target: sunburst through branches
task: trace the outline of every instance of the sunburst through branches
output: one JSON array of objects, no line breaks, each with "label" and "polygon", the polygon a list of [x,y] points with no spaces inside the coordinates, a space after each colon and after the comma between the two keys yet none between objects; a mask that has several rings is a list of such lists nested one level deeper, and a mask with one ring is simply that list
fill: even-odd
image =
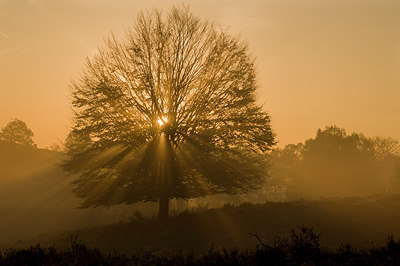
[{"label": "sunburst through branches", "polygon": [[274,145],[274,135],[271,129],[269,116],[256,102],[255,95],[257,86],[253,59],[249,55],[247,44],[238,37],[194,16],[187,8],[172,8],[165,16],[158,10],[139,13],[134,26],[120,41],[113,34],[94,57],[88,59],[80,79],[72,84],[72,104],[74,108],[74,124],[67,143],[69,158],[65,163],[65,169],[80,176],[75,182],[75,193],[84,200],[83,206],[126,204],[142,201],[160,201],[160,216],[168,217],[168,203],[170,198],[188,198],[217,193],[235,193],[244,192],[261,184],[265,178],[265,168],[262,155]]}]

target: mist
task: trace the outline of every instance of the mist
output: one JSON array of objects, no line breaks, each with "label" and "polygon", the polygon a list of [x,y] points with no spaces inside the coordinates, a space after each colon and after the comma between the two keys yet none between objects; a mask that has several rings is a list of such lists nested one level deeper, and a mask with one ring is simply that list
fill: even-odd
[{"label": "mist", "polygon": [[394,138],[366,137],[360,133],[347,134],[345,129],[334,126],[328,126],[324,129],[320,129],[316,132],[316,136],[301,143],[288,145],[283,148],[274,150],[269,156],[271,181],[277,185],[283,185],[286,189],[286,195],[288,200],[365,196],[375,194],[399,193],[400,169],[400,149],[399,142]]},{"label": "mist", "polygon": [[[277,233],[284,234],[286,230],[305,222],[326,230],[321,215],[339,215],[342,227],[354,227],[353,219],[363,219],[368,227],[380,228],[385,227],[384,231],[375,232],[375,241],[382,241],[384,233],[400,232],[395,219],[387,217],[386,212],[396,212],[397,196],[399,192],[400,169],[399,142],[392,138],[366,137],[360,133],[347,134],[345,129],[334,126],[317,130],[316,136],[301,143],[288,145],[283,148],[276,148],[267,155],[265,167],[266,179],[262,187],[252,190],[247,193],[234,195],[221,194],[183,200],[172,199],[170,210],[172,217],[177,217],[183,213],[203,213],[209,210],[225,210],[227,206],[238,208],[247,204],[269,208],[268,212],[260,215],[266,219],[282,219],[275,216],[277,211],[286,212],[285,217],[291,221],[287,224],[275,225],[268,229],[270,237]],[[81,200],[73,194],[73,183],[74,177],[63,171],[62,166],[65,156],[60,146],[53,147],[57,150],[40,149],[0,140],[0,173],[2,177],[0,187],[2,218],[0,222],[1,231],[0,244],[4,246],[32,243],[39,239],[47,243],[60,243],[60,235],[63,239],[61,246],[66,245],[69,232],[82,232],[91,228],[96,228],[96,234],[101,234],[102,230],[111,230],[105,226],[112,224],[130,223],[144,219],[157,219],[157,203],[146,202],[111,207],[81,208]],[[366,246],[356,229],[348,238],[329,236],[336,241],[325,241],[327,245],[333,246],[344,239],[362,247]],[[300,218],[311,208],[315,208],[317,203],[321,213],[310,219]],[[370,221],[370,216],[380,215],[380,221]],[[375,205],[383,201],[386,207],[384,211]],[[298,206],[304,213],[291,210],[293,204]],[[254,243],[250,238],[242,241],[248,245]],[[87,242],[93,241],[92,237],[88,237]],[[275,207],[275,214],[269,213]],[[224,247],[228,242],[220,242]],[[366,218],[364,211],[369,213]],[[196,249],[203,249],[196,245]]]}]

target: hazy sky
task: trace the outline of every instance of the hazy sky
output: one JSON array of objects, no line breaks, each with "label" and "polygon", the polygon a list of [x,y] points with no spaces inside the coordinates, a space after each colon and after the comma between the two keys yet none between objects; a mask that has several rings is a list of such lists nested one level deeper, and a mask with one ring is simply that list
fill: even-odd
[{"label": "hazy sky", "polygon": [[371,0],[232,0],[166,1],[104,0],[0,0],[0,129],[12,118],[19,118],[25,121],[35,134],[34,139],[39,147],[45,147],[65,138],[71,124],[71,109],[69,101],[69,83],[83,68],[86,56],[94,53],[112,30],[118,37],[132,25],[138,11],[155,7],[166,11],[174,4],[189,3],[193,13],[200,17],[215,21],[248,41],[252,55],[255,56],[260,89],[258,98],[272,117],[272,123],[280,145],[300,142],[315,135],[315,130],[332,124],[369,135],[390,136],[400,139],[400,1]]}]

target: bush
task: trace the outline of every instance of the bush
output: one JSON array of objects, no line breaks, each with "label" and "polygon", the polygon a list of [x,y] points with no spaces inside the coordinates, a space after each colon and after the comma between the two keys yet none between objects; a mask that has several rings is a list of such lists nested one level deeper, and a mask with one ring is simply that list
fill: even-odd
[{"label": "bush", "polygon": [[71,237],[71,247],[64,250],[58,250],[53,247],[42,248],[39,244],[27,249],[7,249],[0,251],[0,265],[344,265],[400,265],[400,241],[393,238],[393,236],[389,237],[385,246],[373,248],[368,251],[354,249],[348,244],[342,244],[335,252],[324,249],[320,246],[319,239],[320,234],[315,233],[312,228],[302,226],[297,230],[292,230],[290,239],[276,238],[271,246],[264,243],[259,236],[254,234],[262,245],[255,250],[244,250],[230,249],[216,250],[211,248],[207,253],[197,257],[192,254],[185,254],[181,252],[168,253],[167,251],[159,252],[147,252],[129,256],[115,252],[111,254],[104,254],[95,248],[89,248],[75,237]]}]

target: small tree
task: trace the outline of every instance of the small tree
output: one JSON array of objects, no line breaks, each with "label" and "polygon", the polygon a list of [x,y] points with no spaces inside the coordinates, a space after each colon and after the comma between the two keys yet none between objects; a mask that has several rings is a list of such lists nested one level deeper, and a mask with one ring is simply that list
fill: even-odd
[{"label": "small tree", "polygon": [[27,127],[26,123],[21,120],[17,119],[15,119],[11,121],[1,130],[0,135],[0,139],[18,144],[30,146],[36,146],[32,138],[34,134],[33,134],[32,130]]},{"label": "small tree", "polygon": [[80,173],[80,177],[75,183],[75,193],[84,199],[83,206],[126,204],[142,201],[159,201],[159,218],[168,217],[169,198],[188,198],[216,193],[233,193],[244,192],[261,184],[264,179],[264,167],[260,158],[274,143],[274,135],[271,130],[269,117],[255,101],[256,81],[253,59],[249,56],[247,45],[237,37],[217,28],[211,23],[196,18],[186,9],[172,8],[165,18],[158,10],[138,15],[134,28],[128,31],[123,41],[117,41],[113,34],[106,42],[106,47],[99,50],[98,54],[88,60],[80,80],[72,84],[72,104],[75,110],[74,124],[66,145],[70,158],[64,166],[68,171]]}]

